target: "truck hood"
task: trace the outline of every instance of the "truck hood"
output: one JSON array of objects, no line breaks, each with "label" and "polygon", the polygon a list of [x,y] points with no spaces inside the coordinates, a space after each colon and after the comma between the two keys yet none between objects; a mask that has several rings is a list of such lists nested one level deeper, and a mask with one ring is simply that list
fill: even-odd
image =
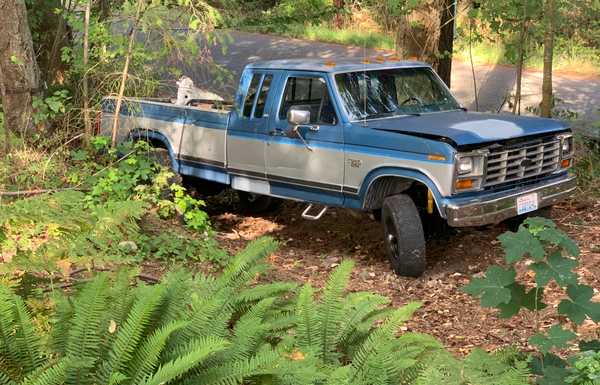
[{"label": "truck hood", "polygon": [[551,119],[500,114],[477,113],[462,111],[445,112],[425,114],[418,116],[402,116],[386,119],[367,121],[367,127],[378,130],[391,131],[412,135],[447,141],[456,147],[475,147],[486,143],[506,140],[549,133],[554,133],[567,130],[568,126],[559,121]]}]

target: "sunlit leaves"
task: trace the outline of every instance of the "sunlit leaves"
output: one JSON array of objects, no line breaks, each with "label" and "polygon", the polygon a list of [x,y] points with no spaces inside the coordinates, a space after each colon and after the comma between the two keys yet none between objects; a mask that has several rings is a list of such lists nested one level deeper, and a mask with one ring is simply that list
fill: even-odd
[{"label": "sunlit leaves", "polygon": [[564,348],[568,346],[568,342],[572,340],[576,337],[576,334],[571,331],[563,329],[560,325],[554,325],[548,331],[547,335],[536,334],[529,339],[529,343],[533,345],[537,346],[542,353],[546,353],[555,348]]},{"label": "sunlit leaves", "polygon": [[600,322],[600,303],[592,302],[591,299],[594,295],[594,291],[592,287],[584,285],[570,285],[567,289],[567,293],[570,299],[565,299],[560,302],[558,309],[559,314],[565,315],[574,322],[579,325],[588,317],[596,322]]},{"label": "sunlit leaves", "polygon": [[492,266],[487,270],[485,278],[475,278],[467,285],[462,289],[467,293],[472,295],[481,297],[481,306],[486,307],[496,307],[501,304],[507,304],[511,299],[511,289],[507,287],[514,283],[516,274],[513,269],[505,270],[498,266]]}]

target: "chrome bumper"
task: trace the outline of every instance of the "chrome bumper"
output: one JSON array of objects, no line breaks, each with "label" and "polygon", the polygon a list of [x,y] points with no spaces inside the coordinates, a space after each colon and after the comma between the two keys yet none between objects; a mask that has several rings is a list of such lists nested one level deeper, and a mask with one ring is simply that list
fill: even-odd
[{"label": "chrome bumper", "polygon": [[512,190],[502,195],[495,194],[491,196],[477,197],[458,202],[449,202],[445,207],[448,222],[449,226],[458,227],[478,226],[498,223],[506,219],[517,216],[516,198],[520,196],[532,193],[538,193],[538,207],[541,208],[551,205],[570,195],[576,188],[577,185],[575,176],[568,176],[557,181],[552,182],[539,186],[523,188],[516,191]]}]

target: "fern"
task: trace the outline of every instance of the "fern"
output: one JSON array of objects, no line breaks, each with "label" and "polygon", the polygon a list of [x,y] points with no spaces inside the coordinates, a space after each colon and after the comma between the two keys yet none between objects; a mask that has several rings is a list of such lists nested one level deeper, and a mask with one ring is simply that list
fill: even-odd
[{"label": "fern", "polygon": [[108,281],[105,276],[99,276],[88,285],[85,286],[78,297],[73,308],[73,318],[69,324],[69,328],[60,330],[61,333],[68,332],[67,339],[56,335],[55,340],[66,340],[67,345],[64,350],[66,356],[71,358],[76,365],[69,365],[67,372],[67,384],[86,384],[91,382],[90,372],[98,360],[101,333],[100,328],[103,313],[106,311],[107,303],[107,297]]},{"label": "fern", "polygon": [[320,354],[325,362],[335,362],[337,355],[335,352],[336,344],[339,333],[339,327],[342,321],[343,317],[344,298],[343,294],[348,283],[354,264],[349,261],[343,261],[334,271],[330,276],[326,284],[323,294],[322,302],[317,317],[320,327]]},{"label": "fern", "polygon": [[22,299],[17,296],[14,301],[15,324],[17,329],[15,341],[19,352],[19,358],[25,374],[32,372],[35,369],[42,363],[42,359],[40,349],[40,342],[39,337],[34,330],[30,315]]},{"label": "fern", "polygon": [[172,333],[187,325],[187,322],[181,321],[174,321],[157,330],[149,337],[148,337],[136,352],[128,368],[128,378],[132,378],[132,383],[139,383],[143,379],[149,377],[160,363],[160,357],[166,345],[168,339]]},{"label": "fern", "polygon": [[161,301],[164,293],[164,286],[160,285],[147,290],[144,290],[133,306],[121,329],[117,333],[113,346],[108,359],[103,365],[101,377],[104,383],[116,372],[121,373],[125,368],[126,363],[130,360],[147,326],[150,322],[151,318]]},{"label": "fern", "polygon": [[194,342],[193,346],[187,354],[165,364],[158,369],[156,373],[151,376],[145,381],[138,383],[146,385],[156,385],[165,384],[183,375],[195,366],[199,364],[208,357],[226,348],[229,343],[225,340],[213,337],[207,337]]}]

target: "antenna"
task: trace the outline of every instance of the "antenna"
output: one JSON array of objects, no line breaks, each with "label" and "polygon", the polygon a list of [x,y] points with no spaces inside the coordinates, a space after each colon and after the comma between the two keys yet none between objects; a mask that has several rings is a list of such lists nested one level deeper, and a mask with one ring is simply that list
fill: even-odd
[{"label": "antenna", "polygon": [[[363,78],[364,86],[363,109],[364,107],[363,114],[363,126],[367,126],[367,98],[368,88],[367,77],[366,73],[368,60],[367,57],[367,46],[366,48],[367,42],[367,36],[363,41]],[[369,32],[369,36],[370,34],[372,32]]]}]

